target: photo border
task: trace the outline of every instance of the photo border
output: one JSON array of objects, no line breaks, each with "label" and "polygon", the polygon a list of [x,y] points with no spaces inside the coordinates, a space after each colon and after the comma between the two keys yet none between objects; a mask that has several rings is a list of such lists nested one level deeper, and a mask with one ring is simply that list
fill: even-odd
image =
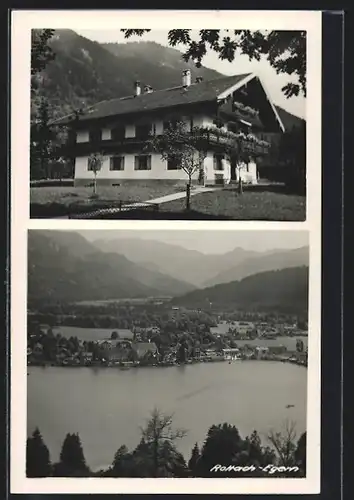
[{"label": "photo border", "polygon": [[[333,459],[335,449],[339,457],[342,440],[340,427],[341,415],[342,387],[340,383],[342,370],[342,335],[340,342],[333,342],[333,332],[339,329],[342,333],[341,324],[341,300],[339,292],[342,288],[342,173],[339,169],[333,173],[333,165],[342,165],[342,139],[343,135],[342,122],[342,61],[338,54],[342,54],[342,17],[324,13],[322,17],[323,41],[322,56],[323,72],[326,76],[323,80],[322,108],[325,112],[322,116],[322,187],[323,191],[322,218],[322,276],[324,277],[322,287],[322,342],[321,361],[322,367],[331,367],[322,370],[322,410],[321,427],[323,460],[321,469],[321,498],[333,498],[333,494],[340,491],[341,462]],[[64,498],[65,494],[11,494],[9,498],[20,496],[27,498]],[[90,494],[90,498],[114,498],[109,494]],[[85,498],[88,494],[75,494],[75,498]],[[292,498],[293,496],[278,494],[277,497]],[[310,495],[302,494],[303,498],[310,498]],[[250,493],[247,498],[255,496]],[[148,497],[153,495],[142,495]]]}]

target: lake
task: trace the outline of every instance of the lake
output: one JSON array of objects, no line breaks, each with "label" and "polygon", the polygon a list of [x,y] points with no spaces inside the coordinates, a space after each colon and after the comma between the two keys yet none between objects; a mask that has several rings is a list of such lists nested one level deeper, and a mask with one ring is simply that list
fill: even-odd
[{"label": "lake", "polygon": [[[139,428],[144,425],[154,405],[166,413],[174,413],[174,425],[188,430],[188,434],[178,443],[178,447],[188,461],[194,443],[202,444],[210,425],[226,422],[237,426],[243,438],[256,429],[264,440],[270,430],[282,430],[287,420],[295,422],[298,436],[306,429],[306,397],[307,369],[298,365],[269,361],[237,361],[233,363],[209,363],[161,368],[140,368],[123,371],[113,368],[28,367],[28,431],[29,435],[38,426],[50,451],[52,461],[57,461],[65,434],[79,432],[87,462],[94,470],[112,463],[117,448],[124,444],[130,449],[134,448],[140,440]],[[291,404],[295,406],[287,409],[286,404]]]}]

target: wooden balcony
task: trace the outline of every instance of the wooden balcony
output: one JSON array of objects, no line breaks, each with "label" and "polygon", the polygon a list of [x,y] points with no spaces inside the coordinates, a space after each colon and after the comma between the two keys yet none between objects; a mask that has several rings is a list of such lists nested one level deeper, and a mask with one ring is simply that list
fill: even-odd
[{"label": "wooden balcony", "polygon": [[195,136],[197,142],[199,139],[202,147],[204,141],[204,147],[211,146],[219,146],[220,149],[227,148],[235,148],[236,151],[250,153],[257,155],[265,155],[269,152],[270,144],[265,141],[260,141],[257,137],[253,136],[248,137],[237,134],[226,132],[217,129],[215,130],[207,130],[200,132],[198,131]]},{"label": "wooden balcony", "polygon": [[[241,151],[256,155],[267,155],[270,144],[255,137],[242,136],[231,132],[226,132],[216,128],[200,130],[192,133],[196,147],[205,150],[209,149],[214,150],[224,151],[228,149],[235,149],[236,152]],[[104,140],[97,142],[91,142],[68,144],[62,150],[74,156],[87,155],[99,151],[105,154],[116,153],[125,153],[146,152],[147,138],[142,138],[132,137],[119,140]]]}]

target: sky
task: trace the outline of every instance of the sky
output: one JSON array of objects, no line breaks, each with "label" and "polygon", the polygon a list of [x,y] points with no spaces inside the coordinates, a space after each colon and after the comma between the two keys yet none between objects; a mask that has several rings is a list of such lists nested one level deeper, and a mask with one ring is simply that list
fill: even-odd
[{"label": "sky", "polygon": [[[240,74],[252,72],[257,73],[264,83],[274,103],[282,107],[288,111],[305,119],[306,107],[306,99],[302,96],[286,98],[281,89],[284,85],[290,81],[297,81],[284,74],[278,75],[264,57],[261,61],[250,61],[246,55],[238,55],[233,62],[224,61],[220,60],[215,52],[209,50],[202,62],[204,66],[215,70],[223,74],[228,75]],[[168,46],[168,41],[167,37],[168,31],[164,30],[152,30],[141,37],[134,36],[126,40],[123,33],[119,29],[115,30],[80,30],[74,30],[82,36],[101,43],[115,42],[122,43],[126,43],[130,41],[154,41],[164,46]],[[183,52],[183,46],[173,48]],[[192,31],[192,37],[198,34],[198,31]]]},{"label": "sky", "polygon": [[308,231],[294,230],[202,230],[197,229],[187,230],[144,230],[133,229],[129,230],[84,230],[79,232],[88,240],[91,241],[98,239],[120,239],[155,240],[208,254],[222,254],[239,247],[249,250],[266,251],[276,249],[287,249],[298,248],[309,244],[308,235]]}]

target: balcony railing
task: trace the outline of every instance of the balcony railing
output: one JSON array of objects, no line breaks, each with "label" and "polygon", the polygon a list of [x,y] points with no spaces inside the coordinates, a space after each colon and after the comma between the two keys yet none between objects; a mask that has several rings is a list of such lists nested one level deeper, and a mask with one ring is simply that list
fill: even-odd
[{"label": "balcony railing", "polygon": [[252,134],[248,134],[228,132],[217,129],[216,130],[208,129],[196,131],[195,136],[196,140],[205,141],[207,144],[225,146],[229,148],[234,148],[240,152],[252,153],[258,155],[266,155],[269,151],[270,143],[259,139],[259,138]]},{"label": "balcony railing", "polygon": [[[270,143],[262,140],[252,134],[246,135],[242,133],[236,133],[222,130],[215,127],[215,129],[209,128],[197,129],[191,133],[194,138],[195,146],[199,149],[206,149],[211,146],[212,147],[218,146],[222,149],[232,149],[236,152],[243,152],[256,155],[266,155],[269,151]],[[100,141],[99,145],[91,142],[81,143],[77,143],[73,145],[66,144],[66,148],[72,150],[73,146],[76,152],[84,153],[95,150],[98,148],[107,151],[120,150],[135,150],[137,147],[142,149],[147,141],[141,138],[133,137],[116,140],[110,139]],[[183,139],[181,136],[181,143],[183,143]]]}]

